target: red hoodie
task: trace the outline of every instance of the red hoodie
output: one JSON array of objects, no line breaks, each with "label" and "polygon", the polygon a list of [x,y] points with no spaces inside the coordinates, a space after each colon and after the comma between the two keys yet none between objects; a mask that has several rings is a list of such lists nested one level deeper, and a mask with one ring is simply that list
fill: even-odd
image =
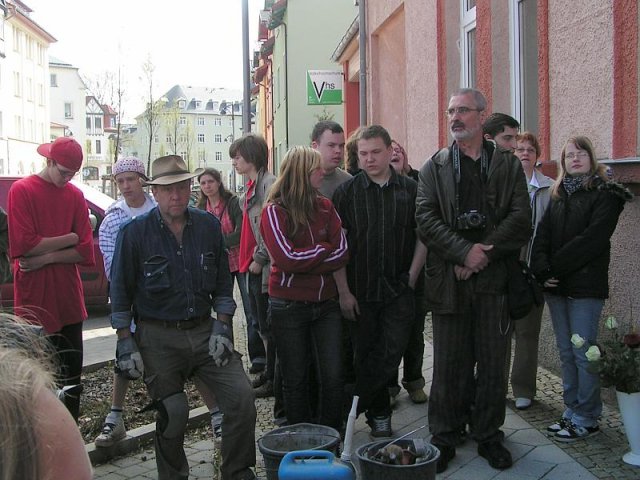
[{"label": "red hoodie", "polygon": [[317,209],[313,219],[305,228],[299,227],[295,237],[291,238],[292,225],[285,210],[279,205],[270,203],[263,209],[260,227],[264,242],[271,258],[271,267],[268,286],[269,295],[278,298],[300,301],[319,302],[335,297],[337,290],[332,274],[348,263],[348,251],[346,238],[342,230],[341,221],[330,200],[319,196],[317,200]]}]

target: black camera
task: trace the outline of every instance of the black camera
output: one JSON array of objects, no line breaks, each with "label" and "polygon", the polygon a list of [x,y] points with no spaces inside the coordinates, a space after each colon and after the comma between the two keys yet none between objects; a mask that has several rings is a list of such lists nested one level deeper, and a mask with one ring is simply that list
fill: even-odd
[{"label": "black camera", "polygon": [[475,230],[484,229],[486,226],[486,216],[476,210],[472,210],[460,214],[457,218],[457,230]]}]

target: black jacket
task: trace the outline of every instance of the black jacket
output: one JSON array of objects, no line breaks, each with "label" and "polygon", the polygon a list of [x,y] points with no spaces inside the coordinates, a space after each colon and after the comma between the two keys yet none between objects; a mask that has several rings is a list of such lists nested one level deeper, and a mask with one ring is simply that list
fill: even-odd
[{"label": "black jacket", "polygon": [[533,243],[531,267],[541,284],[550,278],[558,278],[558,286],[547,290],[551,293],[578,298],[608,298],[608,270],[610,258],[610,239],[615,229],[626,200],[630,200],[632,196],[628,189],[615,182],[606,182],[598,178],[590,189],[581,189],[569,196],[561,185],[559,198],[553,198],[539,226]]},{"label": "black jacket", "polygon": [[[423,165],[419,174],[416,214],[419,235],[428,249],[426,265],[426,299],[429,310],[439,314],[457,313],[461,307],[458,297],[458,282],[455,277],[454,265],[462,265],[473,243],[463,238],[455,229],[455,185],[453,164],[449,148],[441,150]],[[515,256],[531,236],[531,210],[525,175],[518,159],[509,151],[496,147],[490,162],[485,193],[487,205],[494,220],[482,243],[495,246],[488,254],[491,263],[482,271],[477,274],[476,289],[479,293],[500,294],[506,292],[507,274],[504,258]]]}]

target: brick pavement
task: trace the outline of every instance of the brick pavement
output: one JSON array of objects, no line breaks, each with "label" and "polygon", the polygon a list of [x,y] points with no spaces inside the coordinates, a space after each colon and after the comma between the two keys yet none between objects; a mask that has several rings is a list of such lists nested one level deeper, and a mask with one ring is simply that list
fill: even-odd
[{"label": "brick pavement", "polygon": [[[569,444],[555,442],[542,433],[547,426],[560,416],[562,411],[561,382],[559,378],[541,367],[538,372],[538,396],[532,407],[524,411],[515,410],[510,400],[508,405],[505,426],[506,446],[513,452],[514,466],[510,469],[502,472],[489,467],[485,460],[477,456],[475,442],[469,441],[458,449],[456,457],[450,464],[448,470],[437,478],[460,479],[544,479],[548,480],[599,479],[640,479],[640,468],[628,466],[622,462],[621,457],[629,449],[622,429],[619,413],[613,404],[605,406],[601,423],[601,433],[589,439]],[[142,449],[95,467],[95,478],[101,480],[144,479],[157,478],[153,446]],[[190,478],[218,478],[216,468],[219,458],[210,439],[203,440],[195,435],[188,434],[184,445],[190,464]],[[395,435],[400,435],[426,423],[427,405],[413,405],[404,390],[398,397],[392,421]],[[276,426],[272,423],[273,399],[256,399],[257,415],[256,440]],[[430,325],[427,321],[424,373],[429,389],[432,369],[432,349],[430,341]],[[243,314],[239,308],[235,323],[235,333],[238,343],[237,348],[242,351],[246,343]],[[363,418],[358,418],[353,443],[358,446],[371,441]],[[263,458],[256,445],[257,464],[256,473],[259,479],[266,478]],[[427,437],[428,432],[424,429],[413,435]]]}]

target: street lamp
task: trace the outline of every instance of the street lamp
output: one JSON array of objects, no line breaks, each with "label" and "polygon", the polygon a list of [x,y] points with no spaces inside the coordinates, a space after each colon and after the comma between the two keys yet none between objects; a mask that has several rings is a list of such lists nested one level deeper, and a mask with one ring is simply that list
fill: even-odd
[{"label": "street lamp", "polygon": [[[233,143],[235,139],[235,109],[236,105],[241,105],[241,103],[236,101],[226,102],[228,101],[223,100],[220,105],[220,109],[219,111],[221,115],[225,115],[231,112],[232,126],[232,133],[225,138],[225,142]],[[230,180],[230,187],[232,192],[237,192],[236,185],[236,173],[234,168],[232,167],[231,171]]]}]

